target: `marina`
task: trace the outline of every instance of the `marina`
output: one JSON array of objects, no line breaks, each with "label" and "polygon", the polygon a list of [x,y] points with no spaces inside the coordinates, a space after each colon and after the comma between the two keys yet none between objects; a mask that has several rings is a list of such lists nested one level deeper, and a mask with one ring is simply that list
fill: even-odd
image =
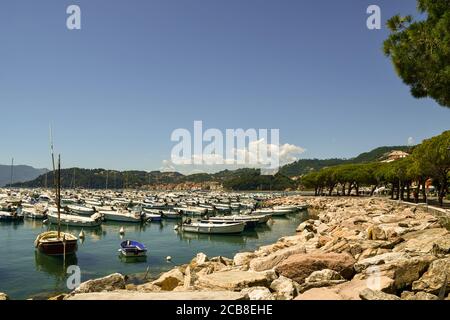
[{"label": "marina", "polygon": [[[1,290],[7,291],[12,299],[47,298],[60,292],[67,292],[66,281],[68,276],[65,267],[75,264],[81,268],[82,281],[100,277],[116,272],[141,277],[148,270],[148,277],[153,278],[177,265],[189,262],[196,253],[201,251],[211,256],[232,256],[239,252],[256,249],[260,246],[272,243],[283,236],[295,233],[295,229],[307,216],[307,211],[298,211],[278,217],[265,214],[252,214],[252,208],[261,205],[262,200],[275,198],[276,194],[209,192],[180,192],[176,193],[158,192],[152,194],[136,191],[63,190],[61,199],[73,199],[71,206],[62,200],[60,218],[61,236],[57,239],[57,209],[52,191],[27,189],[9,190],[0,190],[5,208],[7,199],[26,199],[33,204],[17,201],[4,213],[9,217],[15,215],[17,220],[0,222],[0,239],[6,245],[0,247],[0,276]],[[199,201],[211,207],[220,201],[238,203],[238,198],[247,205],[234,205],[234,210],[205,210],[197,205]],[[98,203],[89,205],[85,199],[92,199],[95,194]],[[160,209],[147,209],[155,204]],[[68,252],[74,253],[64,255],[64,246]],[[184,212],[175,209],[190,208]],[[191,204],[188,199],[196,199]],[[126,239],[131,241],[127,247]],[[36,198],[30,200],[33,193]]]}]

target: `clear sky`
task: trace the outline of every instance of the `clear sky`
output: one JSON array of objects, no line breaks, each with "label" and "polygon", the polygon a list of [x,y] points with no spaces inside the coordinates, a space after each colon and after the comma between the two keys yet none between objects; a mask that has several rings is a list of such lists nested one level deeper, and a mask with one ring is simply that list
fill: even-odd
[{"label": "clear sky", "polygon": [[[156,170],[160,168],[163,160],[168,159],[174,143],[169,140],[175,128],[192,129],[194,120],[202,120],[205,128],[280,128],[280,141],[306,148],[301,158],[351,157],[382,145],[405,145],[411,136],[416,143],[450,128],[450,110],[440,107],[430,99],[416,100],[410,96],[409,90],[396,75],[390,62],[382,53],[382,42],[388,36],[385,21],[395,13],[416,14],[416,0],[266,0],[70,0],[0,1],[0,118],[1,122],[0,163],[8,164],[13,156],[17,163],[50,168],[49,141],[49,123],[53,125],[55,149],[62,154],[64,167],[75,166],[93,168]],[[382,11],[383,29],[373,31],[366,28],[366,8],[371,4],[379,5]],[[66,8],[72,4],[80,5],[82,13],[82,30],[71,31],[66,28]]]}]

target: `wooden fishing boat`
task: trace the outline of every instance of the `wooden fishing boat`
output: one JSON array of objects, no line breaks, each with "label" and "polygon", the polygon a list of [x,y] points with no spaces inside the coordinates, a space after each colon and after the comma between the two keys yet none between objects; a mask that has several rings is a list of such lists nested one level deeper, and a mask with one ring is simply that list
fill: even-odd
[{"label": "wooden fishing boat", "polygon": [[[57,219],[57,231],[50,231],[39,234],[34,242],[34,246],[41,252],[48,255],[62,255],[64,256],[74,254],[76,251],[78,246],[77,243],[77,237],[69,233],[61,232],[60,216],[61,214],[61,171],[60,156],[58,162],[58,169],[56,172],[54,163],[53,150],[52,153],[52,159],[54,172],[57,173],[57,179],[55,173],[54,180],[56,188]],[[53,149],[53,143],[52,145],[52,151]]]},{"label": "wooden fishing boat", "polygon": [[34,244],[37,249],[41,252],[48,255],[67,255],[75,253],[77,249],[77,237],[69,233],[54,231],[50,231],[39,234],[36,239]]}]

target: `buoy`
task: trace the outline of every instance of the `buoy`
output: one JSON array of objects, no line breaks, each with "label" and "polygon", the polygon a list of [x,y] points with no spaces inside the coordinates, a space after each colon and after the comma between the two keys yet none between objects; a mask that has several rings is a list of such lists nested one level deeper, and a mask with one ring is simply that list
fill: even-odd
[{"label": "buoy", "polygon": [[82,229],[79,235],[79,238],[82,239],[86,238],[85,237],[85,234],[83,230]]},{"label": "buoy", "polygon": [[124,226],[122,226],[119,231],[119,234],[122,235],[126,232],[125,231],[123,227]]},{"label": "buoy", "polygon": [[171,261],[172,259],[172,257],[171,256],[167,256],[166,259],[167,261]]},{"label": "buoy", "polygon": [[174,230],[178,230],[179,226],[177,224],[175,227],[174,225]]}]

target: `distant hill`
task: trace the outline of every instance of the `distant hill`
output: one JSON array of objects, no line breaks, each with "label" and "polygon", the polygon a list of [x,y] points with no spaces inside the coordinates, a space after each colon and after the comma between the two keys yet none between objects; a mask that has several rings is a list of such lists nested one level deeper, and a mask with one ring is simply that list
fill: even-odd
[{"label": "distant hill", "polygon": [[[154,185],[188,183],[219,182],[227,189],[238,190],[282,190],[295,188],[295,182],[288,178],[300,175],[326,167],[349,163],[359,163],[384,160],[392,150],[396,150],[408,152],[411,148],[404,146],[379,147],[369,152],[363,153],[352,159],[302,159],[282,167],[276,176],[261,176],[259,170],[248,168],[233,170],[224,170],[213,174],[201,173],[186,175],[177,172],[143,171],[119,171],[100,169],[94,169],[70,168],[61,170],[61,180],[63,188],[86,188],[99,189],[108,187],[113,189],[132,188],[138,188],[147,185]],[[47,174],[37,175],[29,181],[14,184],[17,187],[38,187],[53,186],[53,171]]]},{"label": "distant hill", "polygon": [[[29,181],[34,179],[38,177],[48,171],[47,169],[37,169],[30,166],[24,165],[14,165],[13,168],[13,183]],[[0,187],[2,187],[10,184],[11,174],[11,165],[0,165]]]},{"label": "distant hill", "polygon": [[312,171],[316,171],[326,167],[334,166],[349,163],[362,163],[385,160],[391,151],[397,150],[406,152],[410,153],[412,148],[407,146],[383,146],[361,154],[354,158],[348,159],[327,159],[323,160],[315,159],[302,159],[292,163],[284,166],[280,169],[280,173],[287,176],[291,177],[298,176],[305,174]]}]

